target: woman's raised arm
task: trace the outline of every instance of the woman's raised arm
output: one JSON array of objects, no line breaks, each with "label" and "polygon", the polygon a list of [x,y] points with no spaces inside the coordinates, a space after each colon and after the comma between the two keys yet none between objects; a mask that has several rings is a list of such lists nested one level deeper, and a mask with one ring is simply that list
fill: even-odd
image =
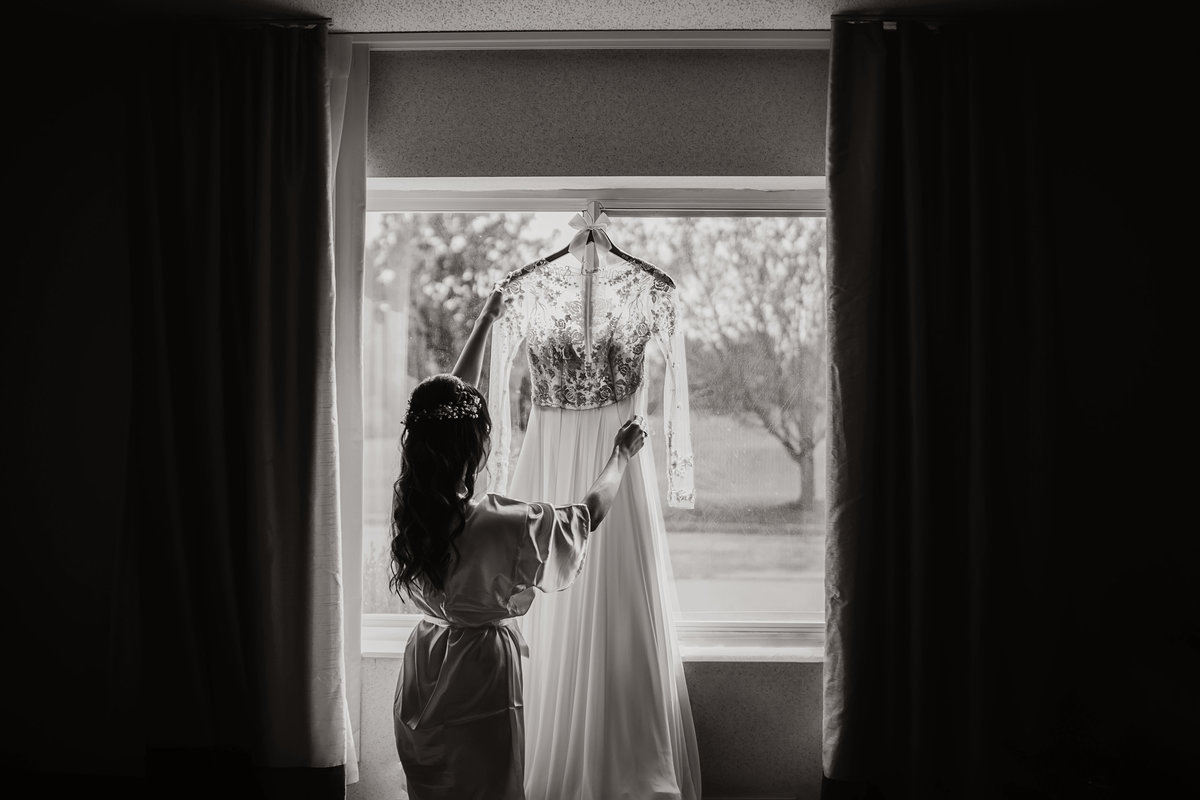
[{"label": "woman's raised arm", "polygon": [[508,301],[499,288],[494,288],[487,299],[455,364],[452,374],[471,386],[477,386],[480,378],[484,349],[492,324],[503,315]]},{"label": "woman's raised arm", "polygon": [[593,483],[583,502],[588,508],[591,520],[590,527],[594,531],[607,514],[619,488],[628,462],[643,447],[646,437],[640,416],[635,416],[622,425],[615,437],[613,451],[607,463]]}]

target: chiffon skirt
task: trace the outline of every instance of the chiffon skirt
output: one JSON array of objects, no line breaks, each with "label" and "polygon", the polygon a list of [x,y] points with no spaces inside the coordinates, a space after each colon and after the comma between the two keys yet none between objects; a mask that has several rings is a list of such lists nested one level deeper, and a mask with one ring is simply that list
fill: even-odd
[{"label": "chiffon skirt", "polygon": [[[699,763],[692,715],[674,625],[677,606],[651,448],[646,447],[631,460],[611,510],[599,528],[591,534],[586,562],[574,584],[564,591],[538,595],[520,625],[529,644],[530,658],[525,673],[525,785],[527,800],[699,800],[701,794]],[[509,492],[514,498],[564,504],[581,501],[610,456],[616,431],[634,412],[646,414],[644,388],[624,401],[597,409],[580,410],[533,407]]]}]

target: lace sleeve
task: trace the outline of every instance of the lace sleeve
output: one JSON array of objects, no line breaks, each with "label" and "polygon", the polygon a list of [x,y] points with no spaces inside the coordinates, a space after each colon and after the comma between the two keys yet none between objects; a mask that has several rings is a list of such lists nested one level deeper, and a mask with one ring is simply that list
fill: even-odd
[{"label": "lace sleeve", "polygon": [[651,332],[664,356],[665,367],[663,409],[668,467],[668,505],[678,508],[694,508],[693,450],[690,429],[690,417],[686,358],[683,333],[678,324],[674,286],[659,278],[653,284],[650,295],[651,320]]},{"label": "lace sleeve", "polygon": [[489,460],[489,479],[488,491],[499,494],[506,493],[509,480],[509,465],[511,454],[512,415],[509,385],[513,361],[524,335],[524,296],[519,281],[506,280],[499,285],[505,294],[513,298],[504,315],[493,324],[488,387],[488,407],[491,418],[493,447]]}]

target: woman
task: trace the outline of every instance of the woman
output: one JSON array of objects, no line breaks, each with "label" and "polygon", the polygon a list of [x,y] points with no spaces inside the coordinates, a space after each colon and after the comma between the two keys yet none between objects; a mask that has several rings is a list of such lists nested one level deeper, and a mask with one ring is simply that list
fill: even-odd
[{"label": "woman", "polygon": [[477,388],[484,348],[492,324],[506,309],[500,292],[492,291],[451,373],[425,379],[412,393],[402,438],[402,467],[394,488],[391,588],[406,595],[425,615],[409,637],[395,694],[393,711],[396,743],[412,800],[452,799],[523,800],[524,736],[521,657],[529,652],[513,620],[529,611],[536,589],[546,592],[567,589],[582,568],[589,536],[609,512],[629,461],[643,446],[646,434],[637,416],[626,422],[616,434],[611,455],[586,495],[570,506],[523,502],[492,493],[474,501],[475,477],[486,460],[491,426],[487,405]]}]

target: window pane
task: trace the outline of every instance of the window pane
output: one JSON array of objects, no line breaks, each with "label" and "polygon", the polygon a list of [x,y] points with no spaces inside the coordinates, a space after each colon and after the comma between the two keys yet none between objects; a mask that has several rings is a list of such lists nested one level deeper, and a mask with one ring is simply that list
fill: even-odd
[{"label": "window pane", "polygon": [[[820,618],[824,613],[823,560],[825,521],[825,219],[819,218],[621,218],[614,219],[608,231],[619,248],[664,268],[677,282],[687,347],[696,483],[696,509],[663,508],[682,612],[693,617],[751,613]],[[569,213],[495,213],[475,214],[369,213],[364,301],[364,396],[366,435],[364,481],[364,612],[409,611],[388,589],[388,529],[392,484],[398,471],[398,441],[409,390],[424,377],[450,368],[489,287],[507,272],[564,246],[570,236]],[[661,417],[662,355],[650,347],[648,381],[651,440],[663,499],[666,493]],[[514,462],[529,409],[527,366],[519,356],[513,374]]]}]

